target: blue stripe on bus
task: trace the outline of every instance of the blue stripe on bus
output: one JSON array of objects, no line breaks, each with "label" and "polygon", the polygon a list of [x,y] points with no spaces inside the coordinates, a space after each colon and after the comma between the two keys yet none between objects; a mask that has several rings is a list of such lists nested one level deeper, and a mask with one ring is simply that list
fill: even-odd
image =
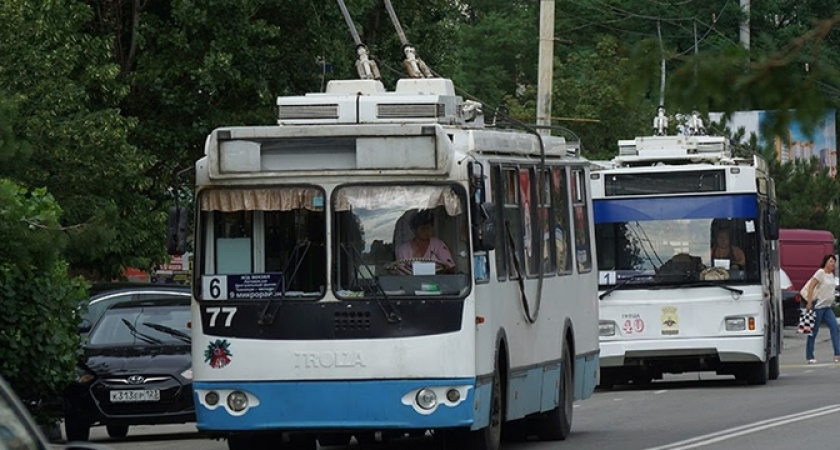
[{"label": "blue stripe on bus", "polygon": [[596,224],[622,222],[638,220],[663,220],[705,218],[756,218],[757,210],[755,194],[735,194],[737,195],[687,196],[661,198],[603,199],[593,200],[594,219]]},{"label": "blue stripe on bus", "polygon": [[[458,379],[327,381],[265,382],[193,382],[196,399],[197,429],[204,431],[335,429],[425,429],[449,427],[463,427],[472,425],[474,412],[475,378]],[[439,395],[436,410],[430,414],[420,414],[412,406],[401,403],[404,395],[420,388],[437,386],[468,386],[466,398],[455,406],[446,405]],[[221,398],[217,407],[211,410],[201,400],[200,396],[210,390],[217,391],[242,390],[257,397],[261,403],[240,415],[231,414],[225,407],[226,398]]]}]

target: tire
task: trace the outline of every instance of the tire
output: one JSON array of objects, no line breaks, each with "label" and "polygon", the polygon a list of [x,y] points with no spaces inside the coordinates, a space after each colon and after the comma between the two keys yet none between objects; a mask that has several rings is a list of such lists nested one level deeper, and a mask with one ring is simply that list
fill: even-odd
[{"label": "tire", "polygon": [[619,374],[620,369],[607,369],[601,368],[600,371],[599,382],[598,387],[605,390],[609,390],[613,389],[617,385],[627,384],[626,378]]},{"label": "tire", "polygon": [[90,434],[90,423],[69,413],[68,415],[65,415],[64,424],[66,437],[68,442],[79,441],[85,441],[89,440]]},{"label": "tire", "polygon": [[501,437],[503,442],[520,442],[528,440],[528,438],[533,432],[532,422],[526,419],[519,419],[517,420],[508,421],[504,424]]},{"label": "tire", "polygon": [[565,343],[563,349],[563,358],[561,374],[561,389],[559,393],[560,397],[556,408],[546,413],[539,420],[538,425],[537,434],[541,440],[565,440],[570,434],[573,416],[574,390],[574,366],[572,362],[572,357],[568,342]]},{"label": "tire", "polygon": [[129,427],[128,425],[106,425],[106,429],[109,437],[114,438],[123,438],[127,436]]},{"label": "tire", "polygon": [[480,430],[470,432],[471,441],[469,447],[472,450],[499,450],[501,445],[501,433],[504,420],[504,410],[505,406],[504,391],[502,387],[502,378],[500,372],[500,365],[497,358],[494,371],[492,386],[490,418],[488,426]]},{"label": "tire", "polygon": [[504,389],[500,372],[500,365],[497,357],[493,375],[489,424],[484,428],[479,430],[461,429],[446,431],[444,449],[463,450],[499,450],[501,446],[501,438],[505,407]]},{"label": "tire", "polygon": [[637,373],[630,378],[634,386],[647,386],[651,384],[653,378],[649,374],[643,373]]},{"label": "tire", "polygon": [[752,363],[745,367],[743,377],[748,385],[764,385],[767,383],[769,376],[769,361],[763,362]]},{"label": "tire", "polygon": [[769,373],[767,377],[771,380],[777,380],[780,375],[780,356],[775,356],[770,359]]}]

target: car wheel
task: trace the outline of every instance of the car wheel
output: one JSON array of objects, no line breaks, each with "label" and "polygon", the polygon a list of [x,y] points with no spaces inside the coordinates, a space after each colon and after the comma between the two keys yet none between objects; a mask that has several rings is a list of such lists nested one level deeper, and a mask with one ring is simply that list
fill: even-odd
[{"label": "car wheel", "polygon": [[85,441],[89,440],[90,432],[90,424],[85,420],[73,415],[65,415],[64,425],[66,437],[68,442],[77,441]]},{"label": "car wheel", "polygon": [[126,437],[128,432],[129,426],[127,425],[106,425],[106,429],[109,437],[114,438],[122,438]]}]

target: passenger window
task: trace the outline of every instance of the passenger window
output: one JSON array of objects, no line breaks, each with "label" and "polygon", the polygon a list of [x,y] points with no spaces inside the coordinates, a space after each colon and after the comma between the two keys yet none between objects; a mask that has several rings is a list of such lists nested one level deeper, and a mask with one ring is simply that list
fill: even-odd
[{"label": "passenger window", "polygon": [[571,251],[569,217],[570,212],[569,207],[569,196],[568,192],[566,169],[562,167],[555,167],[552,171],[553,184],[552,189],[553,224],[554,224],[553,234],[554,246],[556,255],[557,271],[561,274],[566,274],[571,273]]},{"label": "passenger window", "polygon": [[586,197],[587,199],[585,174],[583,169],[576,169],[572,171],[572,184],[573,206],[575,229],[575,251],[577,262],[578,272],[589,272],[592,266],[591,261],[590,239],[588,217],[588,209],[586,203]]}]

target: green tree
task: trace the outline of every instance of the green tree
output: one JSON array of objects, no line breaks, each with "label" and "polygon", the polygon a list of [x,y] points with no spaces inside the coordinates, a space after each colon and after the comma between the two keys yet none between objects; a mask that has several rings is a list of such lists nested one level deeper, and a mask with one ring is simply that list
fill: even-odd
[{"label": "green tree", "polygon": [[15,135],[32,146],[29,164],[15,166],[8,175],[25,186],[44,186],[63,208],[62,224],[70,238],[65,255],[74,273],[82,273],[92,279],[112,279],[126,265],[149,267],[152,261],[163,257],[163,215],[144,194],[150,183],[143,171],[154,164],[154,156],[141,152],[127,141],[128,132],[137,122],[122,115],[118,103],[129,91],[117,78],[119,69],[110,59],[110,41],[84,33],[91,20],[91,9],[81,2],[64,2],[9,0],[0,3],[0,76],[0,89],[9,93],[21,115],[13,127]]},{"label": "green tree", "polygon": [[456,84],[472,97],[484,103],[487,114],[492,114],[495,108],[507,104],[506,97],[518,98],[525,88],[535,84],[537,78],[539,6],[538,2],[516,0],[512,1],[485,0],[469,2],[464,5],[461,20],[454,37],[457,43],[456,52],[458,65],[450,76]]},{"label": "green tree", "polygon": [[78,328],[88,287],[82,278],[69,278],[66,262],[61,258],[61,250],[67,240],[59,228],[60,209],[51,196],[43,189],[28,191],[9,180],[0,178],[0,308],[5,312],[0,318],[0,372],[9,382],[21,398],[25,399],[40,422],[47,425],[53,412],[48,407],[57,403],[62,391],[72,378],[80,345]]},{"label": "green tree", "polygon": [[783,228],[823,229],[832,231],[835,236],[840,236],[840,219],[835,208],[840,197],[840,186],[828,173],[827,169],[821,168],[816,160],[791,163],[778,163],[774,158],[770,164],[770,171],[776,183],[777,200],[779,204],[780,218],[780,223]]}]

